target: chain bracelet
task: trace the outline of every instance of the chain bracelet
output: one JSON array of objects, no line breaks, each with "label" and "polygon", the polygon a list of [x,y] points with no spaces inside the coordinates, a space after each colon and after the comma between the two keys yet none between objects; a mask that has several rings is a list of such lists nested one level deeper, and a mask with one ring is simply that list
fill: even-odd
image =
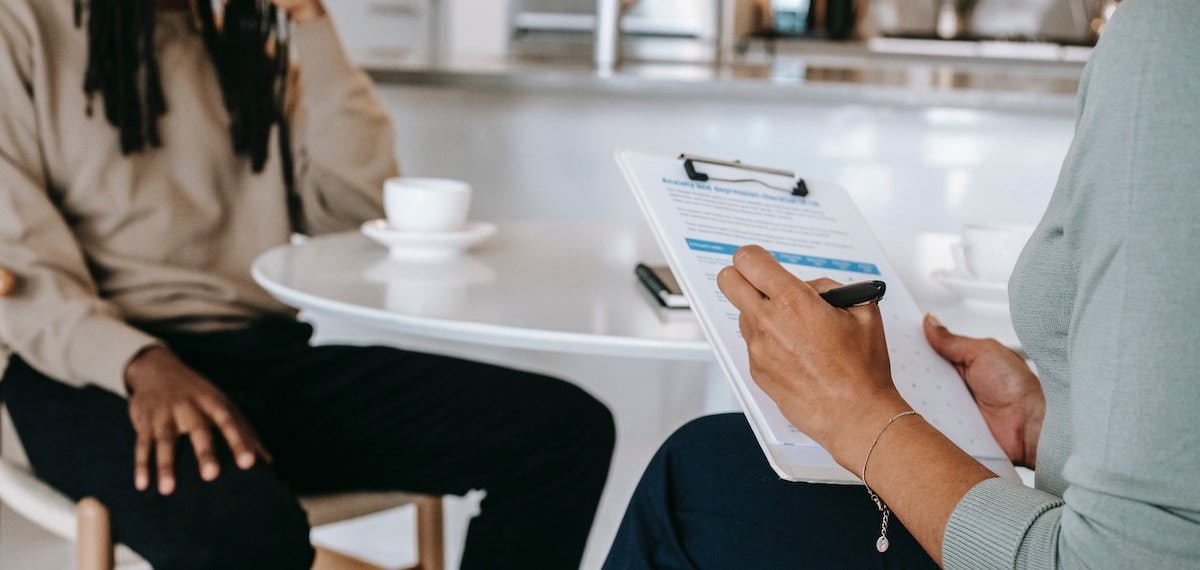
[{"label": "chain bracelet", "polygon": [[912,409],[898,414],[888,420],[878,433],[869,448],[861,472],[861,478],[870,497],[881,513],[881,526],[880,535],[876,542],[876,548],[878,552],[883,553],[887,551],[890,545],[887,535],[888,526],[890,515],[890,509],[886,504],[871,488],[866,480],[866,472],[870,457],[884,432],[896,421],[903,417],[911,415],[919,415]]}]

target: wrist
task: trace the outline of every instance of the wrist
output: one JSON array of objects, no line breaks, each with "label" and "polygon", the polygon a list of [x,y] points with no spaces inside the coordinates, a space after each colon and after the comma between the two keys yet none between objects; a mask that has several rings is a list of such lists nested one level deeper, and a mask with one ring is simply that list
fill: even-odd
[{"label": "wrist", "polygon": [[124,379],[127,391],[132,393],[148,382],[161,376],[161,372],[175,357],[166,346],[154,345],[141,351],[127,364],[124,375]]},{"label": "wrist", "polygon": [[855,474],[859,473],[871,445],[890,420],[897,415],[913,409],[894,389],[871,399],[867,403],[855,409],[852,415],[842,422],[841,429],[836,429],[828,450],[837,462],[843,467]]}]

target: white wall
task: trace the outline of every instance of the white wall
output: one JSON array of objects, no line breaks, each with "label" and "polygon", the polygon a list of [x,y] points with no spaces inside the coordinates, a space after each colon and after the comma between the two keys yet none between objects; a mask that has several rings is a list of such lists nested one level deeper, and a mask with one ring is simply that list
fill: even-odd
[{"label": "white wall", "polygon": [[698,96],[672,100],[645,93],[576,94],[391,86],[380,89],[398,128],[398,151],[407,174],[458,177],[472,182],[478,190],[474,216],[495,220],[546,217],[640,221],[640,215],[612,159],[614,148],[627,147],[667,154],[683,152],[738,158],[748,162],[792,167],[808,178],[835,181],[851,191],[880,235],[904,235],[918,230],[953,231],[966,222],[1036,222],[1047,202],[1072,135],[1072,116],[1030,115],[944,108],[922,109],[792,102],[780,100],[716,100]]}]

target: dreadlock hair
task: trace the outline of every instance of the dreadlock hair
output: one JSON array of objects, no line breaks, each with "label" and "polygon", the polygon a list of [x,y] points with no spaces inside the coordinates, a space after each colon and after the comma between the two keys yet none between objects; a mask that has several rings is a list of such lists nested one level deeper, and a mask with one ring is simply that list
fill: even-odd
[{"label": "dreadlock hair", "polygon": [[[280,128],[277,137],[284,182],[290,197],[294,188],[293,162],[285,105],[289,56],[289,26],[285,15],[268,0],[225,0],[220,26],[209,0],[195,0],[202,37],[214,66],[230,121],[230,132],[235,154],[249,159],[255,173],[261,173],[267,160],[272,126]],[[127,155],[162,145],[156,121],[167,112],[155,49],[156,0],[87,0],[87,17],[88,56],[83,88],[88,98],[88,114],[92,114],[92,100],[98,91],[102,96],[104,116],[118,131],[122,153]],[[75,25],[82,28],[85,0],[74,0]]]}]

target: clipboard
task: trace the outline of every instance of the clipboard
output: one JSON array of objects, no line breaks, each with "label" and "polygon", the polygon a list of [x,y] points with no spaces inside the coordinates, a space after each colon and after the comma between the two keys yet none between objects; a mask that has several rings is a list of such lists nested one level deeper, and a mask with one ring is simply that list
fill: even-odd
[{"label": "clipboard", "polygon": [[[953,368],[933,352],[923,337],[920,311],[848,193],[835,185],[804,182],[805,195],[796,192],[802,179],[789,170],[683,155],[667,158],[620,150],[616,158],[671,268],[690,303],[771,467],[784,480],[827,483],[861,484],[856,475],[839,466],[825,450],[790,425],[774,403],[750,378],[747,349],[737,327],[737,311],[716,288],[716,273],[731,262],[733,251],[752,242],[765,246],[790,272],[806,280],[827,275],[845,283],[869,274],[889,283],[889,302],[882,309],[896,387],[915,409],[959,446],[1002,477],[1018,480],[1017,474],[985,423],[977,405]],[[697,172],[696,163],[706,164],[706,172]]]},{"label": "clipboard", "polygon": [[[788,192],[793,196],[806,197],[809,193],[807,183],[793,172],[785,169],[771,167],[750,165],[738,160],[723,160],[685,153],[681,153],[678,158],[683,161],[683,167],[688,178],[693,181],[702,182],[718,182],[739,183],[752,182],[768,188]],[[794,180],[790,187],[769,183],[758,177],[737,178],[716,178],[697,170],[696,163],[701,163],[742,170],[755,173],[786,177]]]}]

